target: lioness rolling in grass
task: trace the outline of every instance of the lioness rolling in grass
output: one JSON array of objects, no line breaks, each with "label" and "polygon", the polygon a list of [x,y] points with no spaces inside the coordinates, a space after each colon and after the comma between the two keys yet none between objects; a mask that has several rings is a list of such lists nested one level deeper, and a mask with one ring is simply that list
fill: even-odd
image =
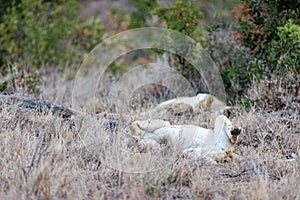
[{"label": "lioness rolling in grass", "polygon": [[136,121],[132,123],[130,129],[136,131],[131,133],[137,135],[142,139],[153,140],[159,144],[164,144],[169,146],[180,154],[182,153],[189,156],[201,157],[206,156],[215,160],[218,160],[225,157],[232,156],[235,150],[235,146],[238,140],[238,137],[241,131],[241,129],[237,127],[233,127],[231,122],[225,115],[221,115],[216,118],[215,123],[214,131],[212,130],[193,125],[170,125],[166,121],[162,120],[156,120],[151,123],[147,121]]}]

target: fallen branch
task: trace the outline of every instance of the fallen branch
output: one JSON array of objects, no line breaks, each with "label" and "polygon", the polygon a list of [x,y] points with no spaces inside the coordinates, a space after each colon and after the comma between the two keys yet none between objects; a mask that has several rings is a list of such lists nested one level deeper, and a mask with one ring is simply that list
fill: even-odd
[{"label": "fallen branch", "polygon": [[[31,98],[27,97],[11,95],[6,95],[0,94],[0,111],[6,105],[10,105],[17,106],[21,108],[30,109],[43,114],[51,114],[61,116],[65,121],[71,122],[72,126],[73,126],[75,122],[74,121],[75,117],[79,122],[81,120],[84,115],[90,115],[87,113],[83,113],[79,111],[73,110],[51,102],[35,98]],[[118,119],[122,117],[123,116],[115,113],[109,113],[103,112],[105,113],[95,113],[96,118],[101,122],[101,126],[106,129],[111,129],[111,130],[115,129],[118,125]],[[80,122],[79,125],[77,126],[80,126]]]},{"label": "fallen branch", "polygon": [[15,105],[22,108],[32,109],[40,113],[48,114],[52,113],[54,115],[58,115],[65,119],[70,119],[72,115],[76,114],[75,113],[69,109],[57,104],[43,100],[34,98],[18,97],[20,96],[4,95],[0,94],[0,104],[1,108],[5,105]]}]

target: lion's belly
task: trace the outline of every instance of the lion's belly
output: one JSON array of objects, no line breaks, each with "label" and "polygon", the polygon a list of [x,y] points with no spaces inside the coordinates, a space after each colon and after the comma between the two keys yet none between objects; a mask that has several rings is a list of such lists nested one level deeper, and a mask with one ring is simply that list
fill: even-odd
[{"label": "lion's belly", "polygon": [[207,139],[211,133],[211,131],[203,128],[191,125],[187,125],[189,126],[176,126],[164,127],[159,129],[154,132],[155,138],[156,140],[171,146],[175,148],[177,150],[181,150],[189,148],[201,147],[206,145]]}]

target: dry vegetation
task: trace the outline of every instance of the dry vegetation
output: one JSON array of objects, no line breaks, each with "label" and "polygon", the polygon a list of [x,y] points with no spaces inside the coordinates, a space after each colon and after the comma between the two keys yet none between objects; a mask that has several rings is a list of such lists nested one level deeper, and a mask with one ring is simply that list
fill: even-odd
[{"label": "dry vegetation", "polygon": [[[232,118],[233,123],[245,128],[237,147],[237,153],[241,156],[233,161],[221,162],[216,165],[209,164],[202,160],[197,161],[180,158],[163,151],[152,154],[135,154],[134,142],[125,136],[130,119],[126,117],[117,119],[117,128],[107,129],[103,122],[104,118],[98,117],[97,121],[92,117],[87,116],[81,119],[81,127],[70,127],[70,123],[57,116],[39,114],[34,111],[22,108],[2,105],[0,113],[0,169],[0,197],[4,199],[101,199],[105,198],[112,199],[172,199],[176,198],[189,199],[300,199],[300,178],[299,174],[300,166],[300,140],[299,133],[300,108],[296,102],[277,111],[268,111],[254,107],[248,112],[241,111]],[[204,126],[206,122],[198,118],[193,121],[182,119],[176,123],[192,123]]]},{"label": "dry vegetation", "polygon": [[[248,91],[249,102],[256,102],[248,111],[241,109],[231,117],[232,123],[244,129],[238,141],[236,153],[240,156],[236,159],[212,164],[204,160],[195,160],[185,159],[169,152],[167,147],[152,153],[136,153],[144,148],[135,140],[127,136],[129,125],[136,118],[135,113],[114,118],[107,117],[102,112],[107,110],[114,111],[117,100],[114,96],[107,99],[107,95],[115,80],[104,80],[103,86],[107,91],[97,91],[97,98],[102,99],[93,109],[101,114],[87,115],[78,114],[70,121],[52,114],[41,114],[34,110],[6,104],[0,102],[0,199],[240,199],[300,199],[300,86],[299,72],[295,71],[283,78],[271,76]],[[75,73],[72,69],[61,72],[56,68],[51,72],[41,70],[38,77],[43,85],[38,85],[41,92],[40,97],[67,107],[71,107],[73,81],[66,82],[62,80],[75,78]],[[110,1],[81,1],[86,8],[81,14],[83,16],[108,14],[109,18],[102,16],[103,23],[107,24],[108,34],[127,29],[130,21],[129,15],[119,16],[108,9],[110,3],[127,11],[135,10],[125,1]],[[130,107],[143,110],[178,95],[166,90],[159,83],[134,90]],[[233,24],[227,22],[224,28],[211,34],[211,46],[222,44],[221,48],[210,49],[220,66],[228,65],[230,57],[236,57],[230,45],[231,37]],[[163,119],[170,120],[172,124],[194,124],[207,128],[211,128],[206,118],[199,116],[192,118],[184,116],[175,118],[164,114]],[[205,14],[211,14],[213,22],[220,12],[206,2]],[[152,57],[140,59],[138,64],[152,62]],[[81,101],[86,105],[92,101],[88,95]],[[143,70],[141,77],[149,76],[149,72]],[[233,65],[241,66],[241,60],[237,59],[237,65],[233,59]],[[165,0],[158,3],[169,5],[169,1]],[[215,1],[222,6],[225,1]],[[48,36],[44,41],[52,43]],[[158,71],[154,75],[165,74]],[[83,88],[83,93],[91,88]],[[14,17],[11,23],[15,26]],[[127,55],[134,57],[135,53]],[[227,11],[222,15],[229,15]],[[250,27],[250,31],[257,30]],[[11,42],[10,35],[7,40]],[[10,78],[8,74],[5,80]]]}]

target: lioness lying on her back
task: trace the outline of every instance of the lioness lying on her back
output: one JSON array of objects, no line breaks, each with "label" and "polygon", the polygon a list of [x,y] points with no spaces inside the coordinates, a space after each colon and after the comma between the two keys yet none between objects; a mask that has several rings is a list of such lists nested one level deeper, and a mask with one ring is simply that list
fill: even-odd
[{"label": "lioness lying on her back", "polygon": [[233,126],[229,119],[225,115],[221,115],[216,118],[215,123],[214,131],[200,127],[192,125],[171,125],[166,121],[157,119],[150,123],[147,121],[137,121],[133,122],[130,128],[132,135],[138,136],[142,139],[153,140],[159,144],[165,144],[173,148],[173,150],[183,153],[188,156],[203,157],[201,156],[209,157],[215,160],[221,159],[225,157],[231,156],[235,150],[235,146],[238,140],[238,137],[242,129]]}]

